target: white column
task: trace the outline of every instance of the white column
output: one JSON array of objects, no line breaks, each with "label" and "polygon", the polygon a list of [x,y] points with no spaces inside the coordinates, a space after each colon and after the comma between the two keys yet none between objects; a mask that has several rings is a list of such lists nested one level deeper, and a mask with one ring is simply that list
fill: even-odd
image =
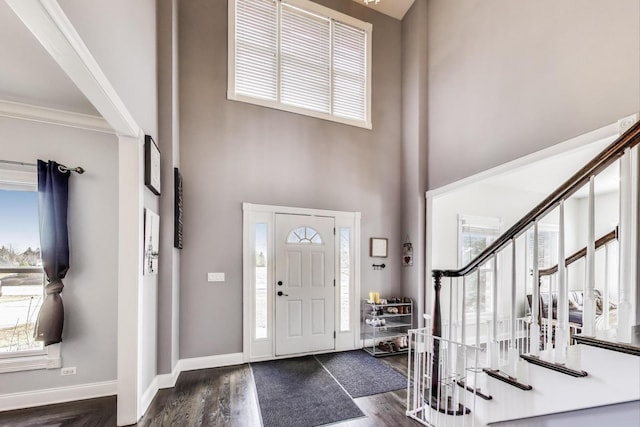
[{"label": "white column", "polygon": [[634,262],[632,255],[633,226],[632,221],[632,199],[633,201],[631,171],[632,167],[630,150],[628,148],[620,160],[620,208],[619,241],[619,279],[620,283],[618,314],[617,341],[630,343],[631,339],[632,305],[632,269],[637,261]]},{"label": "white column", "polygon": [[533,249],[533,263],[532,304],[532,308],[530,334],[530,351],[532,355],[539,356],[540,350],[540,324],[539,326],[540,302],[539,276],[538,257],[539,259],[538,249],[538,221],[536,220],[534,224]]},{"label": "white column", "polygon": [[[557,319],[558,325],[555,335],[555,363],[565,363],[568,343],[568,289],[566,277],[565,239],[564,203],[561,199],[559,206],[559,225],[558,248],[558,278]],[[549,310],[552,311],[552,301],[549,301]]]},{"label": "white column", "polygon": [[589,336],[595,336],[595,319],[596,313],[595,290],[595,199],[594,188],[595,176],[591,176],[589,183],[589,193],[587,219],[586,273],[586,277],[584,289],[583,312],[583,334]]},{"label": "white column", "polygon": [[143,139],[120,136],[119,141],[119,224],[118,230],[119,242],[118,302],[118,313],[117,328],[118,332],[117,355],[117,425],[130,425],[138,422],[141,405],[141,372],[139,364],[140,352],[139,342],[141,323],[141,316],[142,264],[143,218],[142,214],[143,202]]}]

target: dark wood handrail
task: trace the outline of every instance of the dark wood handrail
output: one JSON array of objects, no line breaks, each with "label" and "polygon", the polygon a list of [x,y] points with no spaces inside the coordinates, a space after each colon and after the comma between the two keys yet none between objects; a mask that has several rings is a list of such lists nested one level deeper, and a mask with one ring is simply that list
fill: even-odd
[{"label": "dark wood handrail", "polygon": [[631,148],[640,143],[640,120],[620,136],[611,144],[571,177],[515,224],[499,237],[466,266],[456,270],[440,270],[436,269],[432,271],[433,277],[459,277],[467,275],[480,266],[488,262],[491,257],[509,244],[513,238],[517,238],[524,232],[537,220],[541,218],[557,206],[560,202],[568,198],[589,181],[591,176],[595,176],[605,169],[622,156],[627,148]]},{"label": "dark wood handrail", "polygon": [[[595,241],[595,250],[605,245],[614,240],[618,240],[618,226],[615,229]],[[584,247],[576,252],[565,259],[565,265],[567,266],[585,257],[587,253],[587,247]],[[539,277],[548,276],[554,274],[558,271],[558,264],[553,266],[546,269],[539,269]]]}]

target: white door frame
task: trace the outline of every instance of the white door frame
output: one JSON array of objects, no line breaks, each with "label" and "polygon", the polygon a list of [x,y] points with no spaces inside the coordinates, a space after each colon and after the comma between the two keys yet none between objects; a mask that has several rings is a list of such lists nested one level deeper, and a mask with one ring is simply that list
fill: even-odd
[{"label": "white door frame", "polygon": [[[274,322],[275,318],[274,311],[275,249],[274,238],[275,214],[282,214],[334,217],[336,230],[335,249],[336,258],[335,271],[337,281],[335,289],[335,326],[336,330],[335,351],[343,351],[361,348],[360,329],[360,304],[361,232],[360,228],[361,218],[360,212],[351,212],[324,210],[243,203],[243,358],[245,362],[276,359],[275,350]],[[269,299],[267,305],[267,336],[257,338],[255,324],[255,260],[256,224],[267,224],[267,295]],[[341,230],[349,233],[349,254],[350,266],[348,283],[342,284],[340,280],[340,247],[341,243],[340,234]],[[342,286],[349,286],[349,321],[347,327],[341,328],[340,292]]]}]

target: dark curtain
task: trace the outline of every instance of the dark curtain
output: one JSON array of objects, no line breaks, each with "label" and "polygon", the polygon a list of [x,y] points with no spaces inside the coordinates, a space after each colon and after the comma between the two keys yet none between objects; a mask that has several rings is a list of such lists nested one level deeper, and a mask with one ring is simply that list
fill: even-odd
[{"label": "dark curtain", "polygon": [[47,283],[45,287],[45,298],[39,312],[34,334],[37,341],[43,341],[45,346],[61,342],[64,318],[64,312],[61,294],[64,286],[62,282],[69,268],[69,253],[67,216],[69,171],[61,171],[58,164],[52,161],[46,162],[38,160],[38,195],[41,251],[43,267],[47,278]]}]

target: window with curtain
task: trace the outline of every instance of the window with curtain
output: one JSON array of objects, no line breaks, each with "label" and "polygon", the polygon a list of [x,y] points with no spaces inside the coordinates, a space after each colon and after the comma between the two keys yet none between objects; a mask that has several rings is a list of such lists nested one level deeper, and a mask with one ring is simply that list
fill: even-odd
[{"label": "window with curtain", "polygon": [[38,205],[38,196],[35,179],[35,170],[26,172],[20,168],[1,168],[0,173],[0,359],[44,353],[43,343],[34,340],[34,327],[44,295],[44,275],[42,268],[39,234]]},{"label": "window with curtain", "polygon": [[371,25],[306,0],[229,0],[229,67],[228,98],[371,129],[370,111]]}]

